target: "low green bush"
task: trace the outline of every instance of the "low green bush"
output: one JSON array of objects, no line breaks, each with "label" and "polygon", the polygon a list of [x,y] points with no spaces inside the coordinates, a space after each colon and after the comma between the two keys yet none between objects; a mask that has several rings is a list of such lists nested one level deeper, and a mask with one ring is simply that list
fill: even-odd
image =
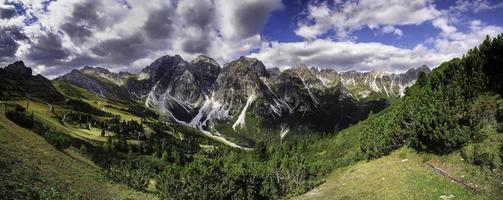
[{"label": "low green bush", "polygon": [[496,158],[498,156],[496,152],[485,146],[478,144],[474,146],[473,157],[473,163],[479,165],[487,167],[492,168],[496,167],[497,163]]},{"label": "low green bush", "polygon": [[15,123],[20,126],[29,129],[31,129],[35,127],[35,122],[34,124],[33,115],[29,116],[23,111],[25,110],[24,108],[20,106],[16,106],[16,109],[14,110],[10,110],[5,114],[7,118]]}]

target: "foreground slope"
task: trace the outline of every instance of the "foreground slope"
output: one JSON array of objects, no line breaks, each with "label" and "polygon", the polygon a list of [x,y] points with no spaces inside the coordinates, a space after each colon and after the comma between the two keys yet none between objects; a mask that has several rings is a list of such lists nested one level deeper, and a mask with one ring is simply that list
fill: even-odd
[{"label": "foreground slope", "polygon": [[[410,149],[404,148],[395,152],[388,156],[375,160],[369,162],[363,161],[347,167],[339,168],[326,178],[325,183],[305,194],[293,199],[406,199],[455,199],[501,199],[498,184],[498,179],[489,171],[482,170],[478,167],[464,162],[459,154],[438,157],[430,154],[418,154]],[[427,163],[446,171],[452,176],[459,178],[464,182],[469,184],[473,184],[479,191],[475,191],[471,188],[458,183],[447,177],[436,172]]]},{"label": "foreground slope", "polygon": [[122,185],[118,185],[108,182],[100,172],[100,168],[96,166],[86,158],[80,155],[77,150],[72,148],[62,151],[58,150],[48,143],[40,136],[26,129],[20,127],[6,119],[2,109],[0,116],[0,181],[0,196],[10,199],[37,199],[44,195],[51,197],[50,199],[58,196],[70,199],[76,199],[80,198],[87,199],[154,199],[153,196],[134,191]]},{"label": "foreground slope", "polygon": [[334,199],[498,199],[503,198],[502,183],[503,171],[503,83],[501,79],[503,73],[503,34],[495,38],[488,38],[479,46],[471,50],[464,56],[444,63],[427,76],[421,74],[416,84],[406,91],[406,97],[384,111],[346,130],[359,137],[359,155],[367,159],[351,166],[336,169],[323,185],[299,198]]}]

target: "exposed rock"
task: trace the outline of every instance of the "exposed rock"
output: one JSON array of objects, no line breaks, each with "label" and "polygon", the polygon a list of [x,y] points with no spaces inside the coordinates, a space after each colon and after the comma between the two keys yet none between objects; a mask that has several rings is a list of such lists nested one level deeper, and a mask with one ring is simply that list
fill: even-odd
[{"label": "exposed rock", "polygon": [[3,71],[8,73],[20,75],[27,76],[32,76],[32,69],[25,66],[24,62],[22,61],[17,61],[11,64],[10,64],[3,68]]},{"label": "exposed rock", "polygon": [[36,99],[49,102],[60,101],[64,100],[64,97],[59,93],[56,90],[49,80],[41,75],[32,76],[32,72],[31,68],[25,66],[22,61],[18,61],[9,65],[4,68],[0,69],[0,99],[5,100],[9,100],[24,99],[28,98],[32,99]]},{"label": "exposed rock", "polygon": [[[57,78],[56,80],[72,84],[77,86],[88,90],[96,94],[101,97],[119,100],[128,100],[130,99],[129,95],[125,89],[119,86],[116,82],[112,81],[107,77],[115,76],[107,70],[102,68],[94,68],[86,66],[80,70],[74,69],[69,73]],[[120,75],[115,74],[116,77]]]}]

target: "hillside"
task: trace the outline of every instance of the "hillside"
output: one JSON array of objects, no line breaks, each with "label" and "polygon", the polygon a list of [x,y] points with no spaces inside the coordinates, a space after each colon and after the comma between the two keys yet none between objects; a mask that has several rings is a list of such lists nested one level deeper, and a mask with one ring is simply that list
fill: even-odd
[{"label": "hillside", "polygon": [[[416,84],[406,91],[406,95],[402,100],[378,114],[344,131],[353,132],[361,138],[358,144],[362,156],[368,161],[361,161],[353,165],[338,169],[328,178],[324,184],[299,198],[344,199],[376,198],[393,199],[433,199],[437,198],[476,199],[493,199],[503,196],[501,192],[503,149],[503,103],[501,87],[503,47],[503,34],[495,38],[488,38],[479,46],[471,50],[465,56],[444,63],[427,76],[421,74]],[[457,185],[452,183],[456,179]]]},{"label": "hillside", "polygon": [[[325,182],[318,187],[301,196],[292,199],[418,199],[501,199],[502,192],[501,192],[500,180],[497,175],[489,170],[482,170],[477,166],[465,163],[459,153],[443,156],[437,156],[430,154],[419,154],[413,150],[405,148],[394,151],[391,155],[367,162],[362,161],[350,166],[337,169],[330,175],[325,178]],[[452,176],[459,178],[462,182],[473,186],[473,188],[464,186],[460,183],[454,181],[450,178],[435,171],[428,164],[432,165],[446,171]]]},{"label": "hillside", "polygon": [[2,109],[0,117],[0,181],[0,197],[8,199],[37,199],[41,198],[54,199],[64,198],[65,199],[110,199],[114,198],[125,199],[156,199],[155,196],[138,192],[128,188],[124,185],[110,183],[101,173],[101,169],[75,148],[71,148],[63,150],[56,149],[40,136],[9,121],[5,117]]}]

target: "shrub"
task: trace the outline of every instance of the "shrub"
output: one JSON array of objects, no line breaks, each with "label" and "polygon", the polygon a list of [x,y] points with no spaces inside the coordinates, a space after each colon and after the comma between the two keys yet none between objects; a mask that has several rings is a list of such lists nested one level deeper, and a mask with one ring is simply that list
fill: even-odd
[{"label": "shrub", "polygon": [[503,144],[502,144],[499,150],[499,153],[500,159],[503,163]]},{"label": "shrub", "polygon": [[54,188],[52,187],[46,187],[38,192],[39,198],[41,200],[54,200],[63,199],[63,198],[60,192]]},{"label": "shrub", "polygon": [[498,123],[497,126],[497,132],[502,133],[503,133],[503,123]]},{"label": "shrub", "polygon": [[478,165],[485,166],[492,168],[496,167],[496,160],[495,160],[497,155],[496,152],[490,151],[492,150],[488,148],[481,145],[477,145],[474,147],[473,158],[473,162]]},{"label": "shrub", "polygon": [[503,108],[500,107],[497,112],[496,114],[496,118],[498,122],[503,122]]},{"label": "shrub", "polygon": [[362,136],[360,140],[361,144],[360,149],[367,159],[377,158],[388,154],[392,151],[404,145],[407,135],[400,127],[401,113],[399,113],[398,109],[393,109],[383,115],[377,116],[365,127],[362,133]]},{"label": "shrub", "polygon": [[84,154],[87,153],[87,149],[86,145],[82,144],[81,145],[79,149],[80,152]]},{"label": "shrub", "polygon": [[465,147],[461,149],[460,153],[462,158],[467,162],[472,163],[474,162],[473,155],[474,149],[472,145],[469,145],[465,146]]},{"label": "shrub", "polygon": [[51,131],[45,131],[42,136],[47,140],[50,144],[59,149],[64,149],[70,147],[72,144],[72,137],[66,135],[62,133]]},{"label": "shrub", "polygon": [[35,124],[32,116],[27,116],[24,112],[17,109],[18,108],[23,108],[19,106],[20,107],[16,107],[16,110],[14,111],[9,111],[6,113],[6,117],[18,125],[25,128],[30,129],[34,128]]}]

